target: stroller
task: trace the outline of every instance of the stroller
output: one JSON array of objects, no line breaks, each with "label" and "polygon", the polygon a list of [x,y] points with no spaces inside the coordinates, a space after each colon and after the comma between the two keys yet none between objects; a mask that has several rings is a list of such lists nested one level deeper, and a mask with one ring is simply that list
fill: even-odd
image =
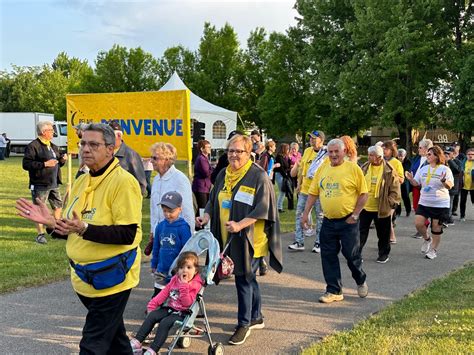
[{"label": "stroller", "polygon": [[[192,338],[199,338],[206,335],[209,341],[208,354],[224,354],[224,348],[222,343],[213,343],[211,336],[211,332],[204,301],[203,296],[206,286],[214,284],[213,279],[220,261],[219,248],[219,244],[210,231],[206,230],[201,230],[194,234],[182,248],[181,253],[189,251],[195,252],[198,256],[201,267],[200,275],[204,283],[197,295],[196,300],[189,308],[183,321],[177,321],[174,325],[178,327],[171,344],[168,348],[168,354],[172,353],[173,349],[177,346],[181,348],[188,348],[191,344]],[[194,324],[197,318],[201,319],[205,327],[199,327]],[[170,268],[171,271],[175,268],[178,258],[176,258]]]}]

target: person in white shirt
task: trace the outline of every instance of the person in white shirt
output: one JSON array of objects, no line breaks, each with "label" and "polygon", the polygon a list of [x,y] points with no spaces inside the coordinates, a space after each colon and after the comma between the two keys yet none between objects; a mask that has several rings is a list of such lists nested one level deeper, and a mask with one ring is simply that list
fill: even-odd
[{"label": "person in white shirt", "polygon": [[[454,180],[453,175],[450,169],[446,165],[444,154],[442,149],[438,146],[430,147],[426,155],[427,165],[419,168],[415,176],[410,172],[406,172],[406,177],[414,187],[421,187],[421,193],[417,209],[416,208],[415,226],[424,239],[421,250],[429,260],[437,257],[437,253],[443,231],[443,222],[447,221],[449,217],[450,202],[449,189],[453,188]],[[431,238],[428,233],[426,224],[425,223],[427,219],[431,219]]]}]

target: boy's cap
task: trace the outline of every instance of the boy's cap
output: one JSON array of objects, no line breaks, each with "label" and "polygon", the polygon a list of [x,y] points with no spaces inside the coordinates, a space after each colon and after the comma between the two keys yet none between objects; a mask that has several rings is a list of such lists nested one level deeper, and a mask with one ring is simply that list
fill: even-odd
[{"label": "boy's cap", "polygon": [[448,146],[444,148],[444,152],[447,153],[453,153],[455,151],[453,147],[449,146]]},{"label": "boy's cap", "polygon": [[181,207],[182,203],[182,198],[181,194],[175,191],[171,191],[164,194],[159,205],[165,206],[171,209],[174,209],[178,207]]}]

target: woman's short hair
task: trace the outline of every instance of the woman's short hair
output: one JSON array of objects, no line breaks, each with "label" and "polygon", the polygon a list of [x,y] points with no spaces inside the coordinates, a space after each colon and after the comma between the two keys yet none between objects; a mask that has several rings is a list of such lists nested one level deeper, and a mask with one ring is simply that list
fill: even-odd
[{"label": "woman's short hair", "polygon": [[49,127],[53,128],[53,123],[50,121],[39,121],[36,125],[36,127],[37,135],[41,135],[43,134],[43,130],[47,127]]},{"label": "woman's short hair", "polygon": [[235,135],[229,140],[227,144],[227,148],[236,142],[243,142],[244,146],[245,149],[247,153],[251,153],[253,144],[252,145],[252,141],[250,137],[243,135]]},{"label": "woman's short hair", "polygon": [[383,143],[383,148],[389,149],[391,152],[391,157],[395,157],[398,155],[397,144],[392,140],[388,140]]},{"label": "woman's short hair", "polygon": [[270,148],[275,148],[276,146],[276,145],[275,141],[271,140],[268,140],[265,145],[265,149],[268,150]]},{"label": "woman's short hair", "polygon": [[433,144],[432,140],[428,139],[424,138],[426,139],[422,139],[419,143],[418,146],[421,146],[427,149],[431,148],[432,146],[433,148]]},{"label": "woman's short hair", "polygon": [[297,147],[299,150],[299,144],[296,142],[292,142],[290,145],[290,147],[291,149]]},{"label": "woman's short hair", "polygon": [[103,134],[104,141],[106,146],[114,146],[115,148],[115,135],[114,131],[108,124],[100,123],[91,123],[86,125],[83,129],[83,133],[89,131],[99,132]]},{"label": "woman's short hair", "polygon": [[210,145],[210,142],[206,140],[200,140],[199,142],[198,140],[197,147],[199,151],[203,149],[206,145]]},{"label": "woman's short hair", "polygon": [[173,165],[177,158],[177,149],[170,143],[158,142],[154,144],[153,144],[150,149],[151,153],[154,154],[158,155],[160,158],[165,159],[169,162],[169,166]]},{"label": "woman's short hair", "polygon": [[383,158],[383,151],[382,147],[378,146],[370,146],[368,149],[368,154],[374,153],[377,156]]},{"label": "woman's short hair", "polygon": [[441,165],[445,165],[446,163],[446,161],[443,150],[440,147],[436,145],[428,149],[428,152],[431,152],[436,158],[437,156],[437,163]]}]

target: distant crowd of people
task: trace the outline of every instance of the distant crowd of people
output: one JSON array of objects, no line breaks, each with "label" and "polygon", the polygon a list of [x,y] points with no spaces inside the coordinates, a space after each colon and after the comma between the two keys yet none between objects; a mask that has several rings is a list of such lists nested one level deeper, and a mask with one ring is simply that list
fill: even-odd
[{"label": "distant crowd of people", "polygon": [[[427,259],[437,258],[443,228],[453,224],[459,205],[460,220],[464,220],[468,194],[474,205],[474,147],[461,154],[458,144],[441,148],[425,138],[418,143],[418,155],[412,158],[392,140],[377,143],[367,149],[368,160],[362,164],[357,153],[357,146],[349,136],[332,139],[326,144],[325,133],[317,129],[308,134],[309,146],[301,152],[297,142],[276,144],[271,138],[264,143],[259,130],[253,130],[249,137],[238,131],[229,133],[227,148],[215,166],[210,162],[211,144],[206,140],[198,141],[192,181],[175,166],[178,151],[171,143],[157,142],[150,147],[150,157],[142,158],[124,142],[122,129],[116,120],[106,124],[78,125],[76,129],[79,140],[79,169],[65,205],[58,189],[61,179],[60,168],[68,160],[51,141],[53,129],[50,122],[39,122],[37,128],[38,138],[27,146],[22,167],[28,171],[32,201],[19,199],[16,206],[19,215],[37,223],[36,243],[47,244],[47,236],[65,239],[73,288],[88,311],[80,344],[81,354],[100,353],[131,353],[141,351],[143,342],[155,324],[159,323],[158,331],[146,354],[157,354],[174,322],[183,319],[183,313],[195,300],[203,281],[200,277],[197,256],[192,253],[181,253],[181,249],[197,230],[208,228],[234,263],[234,279],[237,295],[237,325],[228,342],[233,345],[243,344],[252,331],[265,326],[257,274],[264,276],[270,266],[279,273],[283,270],[279,215],[295,209],[295,239],[287,248],[292,252],[305,251],[305,238],[314,237],[311,252],[320,253],[326,289],[318,300],[324,304],[344,300],[338,254],[342,251],[362,299],[368,295],[367,276],[362,267],[364,247],[373,224],[378,238],[378,263],[388,263],[392,245],[397,243],[395,221],[404,207],[407,217],[415,210],[416,237],[423,238],[421,250]],[[151,256],[150,268],[154,278],[154,290],[147,308],[147,317],[134,338],[126,336],[123,314],[131,289],[138,284],[141,260],[142,220],[142,198],[150,198],[150,232],[144,254]],[[174,276],[169,271],[176,257],[178,261]],[[112,269],[110,274],[97,272],[105,267]],[[52,213],[46,205],[46,200],[52,206]]]}]

